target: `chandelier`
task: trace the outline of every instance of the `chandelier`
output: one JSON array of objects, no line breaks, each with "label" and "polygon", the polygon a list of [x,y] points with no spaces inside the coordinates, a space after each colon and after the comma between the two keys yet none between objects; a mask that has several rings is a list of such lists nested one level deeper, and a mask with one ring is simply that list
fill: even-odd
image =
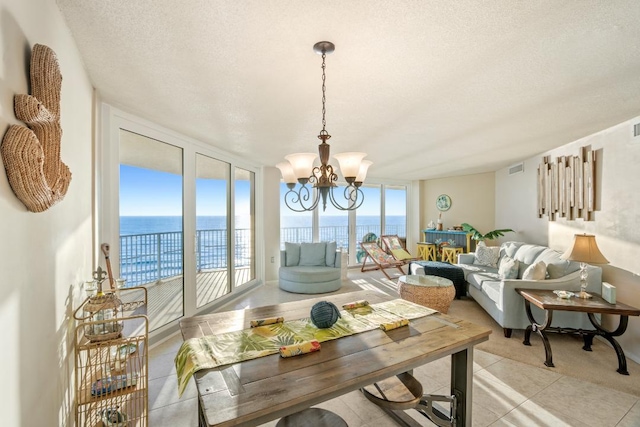
[{"label": "chandelier", "polygon": [[312,153],[296,153],[285,156],[286,161],[276,165],[280,170],[288,189],[284,197],[285,204],[290,209],[297,212],[310,211],[315,209],[322,200],[323,210],[326,210],[327,200],[338,210],[354,210],[361,206],[364,200],[364,194],[360,188],[365,180],[367,171],[372,162],[364,159],[366,153],[359,152],[347,152],[333,155],[334,159],[338,161],[342,175],[347,184],[342,193],[341,205],[336,198],[336,193],[340,196],[336,182],[338,177],[334,170],[333,166],[328,163],[330,155],[330,146],[327,142],[331,137],[326,130],[326,122],[325,118],[326,110],[325,62],[326,56],[335,50],[334,44],[327,41],[320,41],[313,46],[314,51],[322,56],[322,129],[317,137],[323,142],[318,147],[320,166],[313,166],[317,155]]}]

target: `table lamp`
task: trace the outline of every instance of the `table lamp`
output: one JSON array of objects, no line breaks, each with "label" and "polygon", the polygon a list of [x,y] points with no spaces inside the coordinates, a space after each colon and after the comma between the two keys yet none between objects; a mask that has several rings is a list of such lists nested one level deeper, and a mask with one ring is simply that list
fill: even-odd
[{"label": "table lamp", "polygon": [[601,253],[596,243],[594,235],[580,234],[575,234],[571,247],[560,257],[568,260],[580,262],[581,271],[580,275],[581,291],[577,296],[580,298],[591,298],[591,295],[586,292],[588,272],[587,271],[587,263],[600,264],[608,264],[609,262]]}]

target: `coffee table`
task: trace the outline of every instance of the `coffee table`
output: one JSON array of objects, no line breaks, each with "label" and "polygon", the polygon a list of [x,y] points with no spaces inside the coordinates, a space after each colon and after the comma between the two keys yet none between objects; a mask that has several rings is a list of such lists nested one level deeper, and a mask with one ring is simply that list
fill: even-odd
[{"label": "coffee table", "polygon": [[437,276],[431,275],[404,275],[399,277],[397,284],[399,293],[402,298],[407,300],[439,311],[446,314],[448,311],[449,307],[455,296],[456,291],[451,280]]},{"label": "coffee table", "polygon": [[[435,314],[412,320],[409,326],[385,332],[378,329],[322,343],[321,351],[285,359],[277,354],[197,372],[194,377],[198,393],[199,426],[255,426],[305,409],[325,401],[415,368],[443,357],[451,356],[451,395],[455,397],[455,410],[452,415],[458,426],[471,426],[471,397],[473,377],[473,349],[475,345],[487,340],[491,329],[441,314]],[[251,319],[282,316],[286,319],[298,319],[309,316],[310,308],[319,301],[331,301],[339,307],[348,302],[365,299],[373,304],[394,298],[371,290],[332,295],[269,306],[197,316],[183,319],[180,324],[183,339],[187,339],[246,329]],[[410,425],[412,418],[406,414],[393,412],[392,416],[398,421]]]},{"label": "coffee table", "polygon": [[[515,289],[525,300],[526,313],[531,325],[526,328],[523,344],[530,345],[530,336],[532,331],[537,333],[543,341],[546,359],[544,365],[554,368],[551,347],[546,335],[548,332],[577,334],[582,336],[584,341],[583,350],[590,351],[594,336],[602,336],[614,347],[618,360],[618,367],[617,372],[624,375],[629,375],[624,352],[614,337],[620,336],[626,331],[628,324],[628,316],[640,316],[640,310],[622,303],[610,304],[599,295],[592,293],[592,298],[586,299],[572,297],[568,299],[560,298],[551,290],[529,289]],[[582,312],[586,313],[595,330],[587,330],[557,327],[551,327],[554,310]],[[619,325],[615,330],[611,331],[602,327],[595,314],[608,314],[619,315]],[[531,311],[531,303],[545,311],[545,320],[543,324],[536,321]]]}]

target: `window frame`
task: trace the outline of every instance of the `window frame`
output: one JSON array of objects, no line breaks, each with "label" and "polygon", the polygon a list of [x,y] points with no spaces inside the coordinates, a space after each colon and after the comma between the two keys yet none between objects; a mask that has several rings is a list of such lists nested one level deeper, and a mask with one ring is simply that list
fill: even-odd
[{"label": "window frame", "polygon": [[[261,284],[264,276],[263,248],[260,244],[255,246],[255,279],[239,287],[232,282],[231,293],[198,308],[196,301],[195,275],[196,195],[196,154],[199,153],[229,163],[232,169],[236,167],[252,172],[254,176],[253,204],[255,208],[255,242],[260,241],[264,225],[262,220],[263,204],[262,194],[263,170],[257,165],[154,123],[118,109],[106,103],[97,103],[98,121],[94,162],[95,177],[93,206],[95,220],[93,228],[93,253],[94,265],[105,265],[98,246],[103,242],[110,242],[110,259],[119,259],[119,210],[119,130],[123,129],[181,148],[183,152],[183,263],[184,285],[183,289],[184,317],[187,317],[208,312],[236,297],[238,292],[244,292]],[[178,330],[179,318],[151,332],[151,338],[160,339]],[[233,235],[235,228],[235,219],[233,213],[235,202],[235,194],[232,179],[230,187],[228,203],[232,207],[229,216],[229,236]],[[114,276],[119,277],[119,263],[115,262],[112,268]],[[234,241],[230,238],[229,253],[234,253]],[[234,273],[233,266],[229,265],[228,275]]]},{"label": "window frame", "polygon": [[[416,187],[413,181],[395,180],[388,180],[382,181],[373,179],[367,181],[365,185],[378,187],[380,191],[380,230],[385,230],[386,224],[386,190],[388,186],[394,189],[401,187],[405,187],[405,210],[406,214],[405,229],[405,236],[399,236],[406,238],[407,246],[412,245],[417,241],[410,234],[409,230],[420,228],[412,224],[417,223],[417,215],[410,203],[411,197]],[[348,228],[349,252],[349,265],[361,265],[357,261],[356,256],[359,243],[356,238],[356,220],[357,210],[353,211],[348,211]],[[313,241],[318,241],[320,225],[319,217],[321,213],[322,206],[318,206],[312,211],[312,231]],[[282,200],[285,182],[281,179],[279,181],[280,195],[279,206],[283,207]],[[284,243],[281,238],[280,244],[282,250]],[[280,221],[282,221],[282,210],[280,213]],[[339,183],[338,186],[344,186],[344,183]],[[288,209],[285,205],[283,209]]]}]

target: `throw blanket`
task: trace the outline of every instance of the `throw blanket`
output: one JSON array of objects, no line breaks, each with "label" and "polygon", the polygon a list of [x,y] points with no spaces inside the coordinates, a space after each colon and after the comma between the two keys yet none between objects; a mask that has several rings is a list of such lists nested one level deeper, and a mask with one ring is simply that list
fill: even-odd
[{"label": "throw blanket", "polygon": [[403,319],[415,319],[435,313],[435,310],[401,299],[388,301],[341,311],[342,316],[331,328],[319,329],[307,318],[255,327],[248,329],[190,339],[183,343],[175,358],[179,395],[181,396],[189,380],[196,371],[239,362],[278,353],[281,347],[315,340],[323,342],[379,328],[381,324],[397,322]]}]

